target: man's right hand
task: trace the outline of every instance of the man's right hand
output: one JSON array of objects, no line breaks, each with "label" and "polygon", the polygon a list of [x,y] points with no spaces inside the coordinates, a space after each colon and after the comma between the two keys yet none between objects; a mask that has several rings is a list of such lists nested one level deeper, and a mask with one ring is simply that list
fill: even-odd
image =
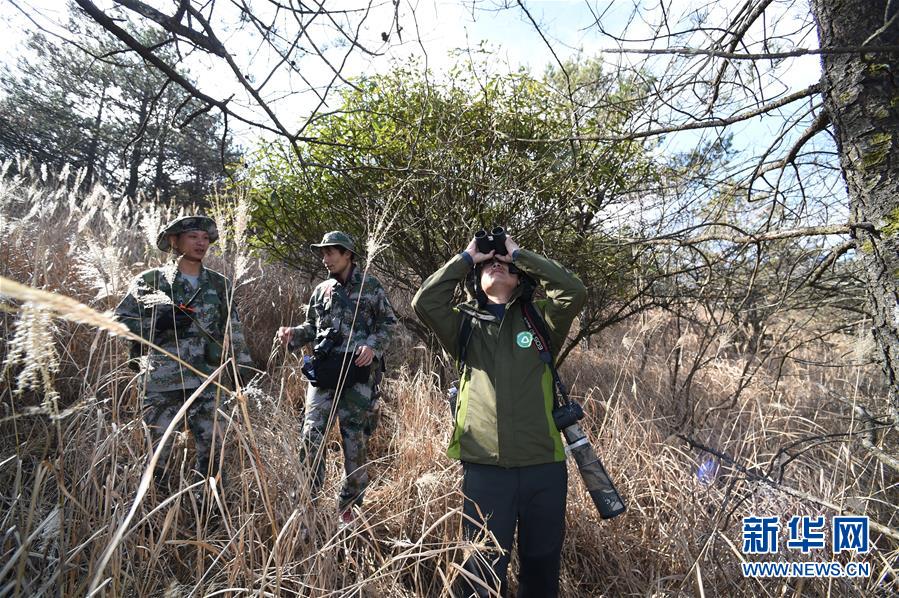
[{"label": "man's right hand", "polygon": [[478,250],[476,241],[473,237],[465,251],[472,258],[474,265],[491,259],[494,257],[495,251],[492,250],[488,253],[482,253]]},{"label": "man's right hand", "polygon": [[283,327],[283,326],[278,328],[277,337],[283,345],[289,345],[292,339],[293,335],[293,328],[289,327]]}]

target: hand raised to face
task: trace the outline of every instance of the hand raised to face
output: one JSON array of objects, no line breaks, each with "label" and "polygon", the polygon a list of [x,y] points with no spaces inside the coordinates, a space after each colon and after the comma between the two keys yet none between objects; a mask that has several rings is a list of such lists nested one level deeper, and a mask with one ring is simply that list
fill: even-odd
[{"label": "hand raised to face", "polygon": [[475,238],[472,239],[465,251],[472,258],[474,265],[491,259],[494,257],[495,251],[492,250],[488,253],[482,253],[478,250]]},{"label": "hand raised to face", "polygon": [[501,255],[497,254],[495,257],[496,259],[505,263],[511,263],[513,259],[513,253],[521,248],[507,233],[505,240],[506,255]]}]

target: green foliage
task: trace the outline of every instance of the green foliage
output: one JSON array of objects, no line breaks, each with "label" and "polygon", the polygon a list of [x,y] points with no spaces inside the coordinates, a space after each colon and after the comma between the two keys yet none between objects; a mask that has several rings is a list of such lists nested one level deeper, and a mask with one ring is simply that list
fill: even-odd
[{"label": "green foliage", "polygon": [[[589,141],[569,138],[615,134],[625,126],[638,102],[624,98],[635,93],[632,85],[579,86],[577,107],[552,87],[558,73],[551,72],[541,81],[523,72],[495,76],[470,66],[455,68],[439,83],[409,64],[382,75],[366,78],[344,93],[341,110],[319,117],[306,132],[319,140],[295,155],[282,144],[260,148],[252,176],[255,241],[288,263],[299,266],[309,263],[306,243],[330,229],[341,228],[361,238],[371,238],[385,214],[389,223],[387,257],[374,264],[411,290],[452,255],[462,250],[477,229],[503,224],[522,245],[551,256],[576,271],[594,291],[586,325],[599,321],[611,303],[623,299],[639,266],[632,251],[615,247],[607,214],[625,203],[634,189],[655,179],[657,173],[642,143]],[[568,70],[585,79],[595,78],[599,64],[591,61],[581,69],[569,64]]]}]

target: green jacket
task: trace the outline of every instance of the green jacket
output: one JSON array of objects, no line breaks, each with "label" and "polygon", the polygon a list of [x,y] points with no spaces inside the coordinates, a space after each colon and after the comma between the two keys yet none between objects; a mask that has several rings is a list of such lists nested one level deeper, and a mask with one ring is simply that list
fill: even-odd
[{"label": "green jacket", "polygon": [[[454,431],[447,453],[449,457],[475,463],[515,467],[563,461],[565,456],[561,439],[552,419],[552,376],[549,366],[540,360],[538,352],[529,340],[528,328],[523,318],[519,301],[520,286],[507,305],[504,318],[500,321],[473,302],[452,306],[455,288],[471,270],[469,262],[459,254],[427,279],[412,301],[413,307],[421,320],[434,331],[444,349],[457,360],[462,318],[472,317],[472,330],[458,396]],[[586,298],[586,288],[578,278],[558,263],[523,248],[516,253],[514,264],[537,281],[546,291],[547,299],[534,302],[546,322],[555,357]]]}]

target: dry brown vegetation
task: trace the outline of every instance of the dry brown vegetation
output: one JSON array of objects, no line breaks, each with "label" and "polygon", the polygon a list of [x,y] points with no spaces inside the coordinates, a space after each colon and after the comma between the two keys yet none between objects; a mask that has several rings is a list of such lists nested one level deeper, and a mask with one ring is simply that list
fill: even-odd
[{"label": "dry brown vegetation", "polygon": [[[203,507],[188,476],[190,444],[176,434],[181,475],[168,496],[141,482],[151,453],[124,341],[99,330],[85,316],[69,321],[50,316],[64,309],[47,300],[24,302],[1,297],[3,381],[0,391],[0,596],[63,595],[167,595],[444,596],[463,552],[478,548],[460,541],[459,467],[443,455],[449,434],[448,413],[438,383],[442,360],[427,347],[402,334],[392,352],[384,420],[372,439],[373,481],[359,526],[338,528],[333,501],[341,475],[337,436],[327,444],[328,479],[322,500],[312,503],[298,455],[304,385],[296,358],[272,348],[275,327],[300,319],[310,281],[283,269],[250,261],[238,287],[239,309],[255,361],[268,375],[221,403],[220,414],[227,421],[224,488],[206,488],[212,500]],[[686,364],[702,350],[702,329],[675,327],[669,314],[647,313],[606,332],[573,351],[562,372],[574,394],[585,402],[591,434],[630,509],[624,516],[602,523],[572,468],[562,580],[563,596],[746,596],[887,595],[897,590],[897,475],[861,443],[869,423],[854,406],[864,406],[877,418],[887,410],[878,372],[865,362],[857,339],[837,337],[806,345],[784,364],[765,362],[742,392],[735,392],[747,359],[724,334],[713,340],[710,359],[695,371],[689,394],[671,390],[673,362]],[[0,177],[0,276],[74,298],[102,313],[115,305],[131,275],[164,259],[147,239],[176,211],[114,198],[98,189],[87,198],[74,193],[76,174],[51,174],[21,163],[15,170],[29,175]],[[746,580],[739,570],[741,517],[751,514],[837,514],[835,510],[871,516],[874,551],[865,557],[873,572],[867,580]],[[233,233],[209,262],[230,276],[243,247]],[[711,455],[698,444],[718,452],[716,472],[701,480],[696,470]],[[222,225],[232,226],[235,197],[220,200]],[[788,558],[829,560],[831,554],[803,556],[796,551]],[[892,449],[874,430],[875,448]]]}]

